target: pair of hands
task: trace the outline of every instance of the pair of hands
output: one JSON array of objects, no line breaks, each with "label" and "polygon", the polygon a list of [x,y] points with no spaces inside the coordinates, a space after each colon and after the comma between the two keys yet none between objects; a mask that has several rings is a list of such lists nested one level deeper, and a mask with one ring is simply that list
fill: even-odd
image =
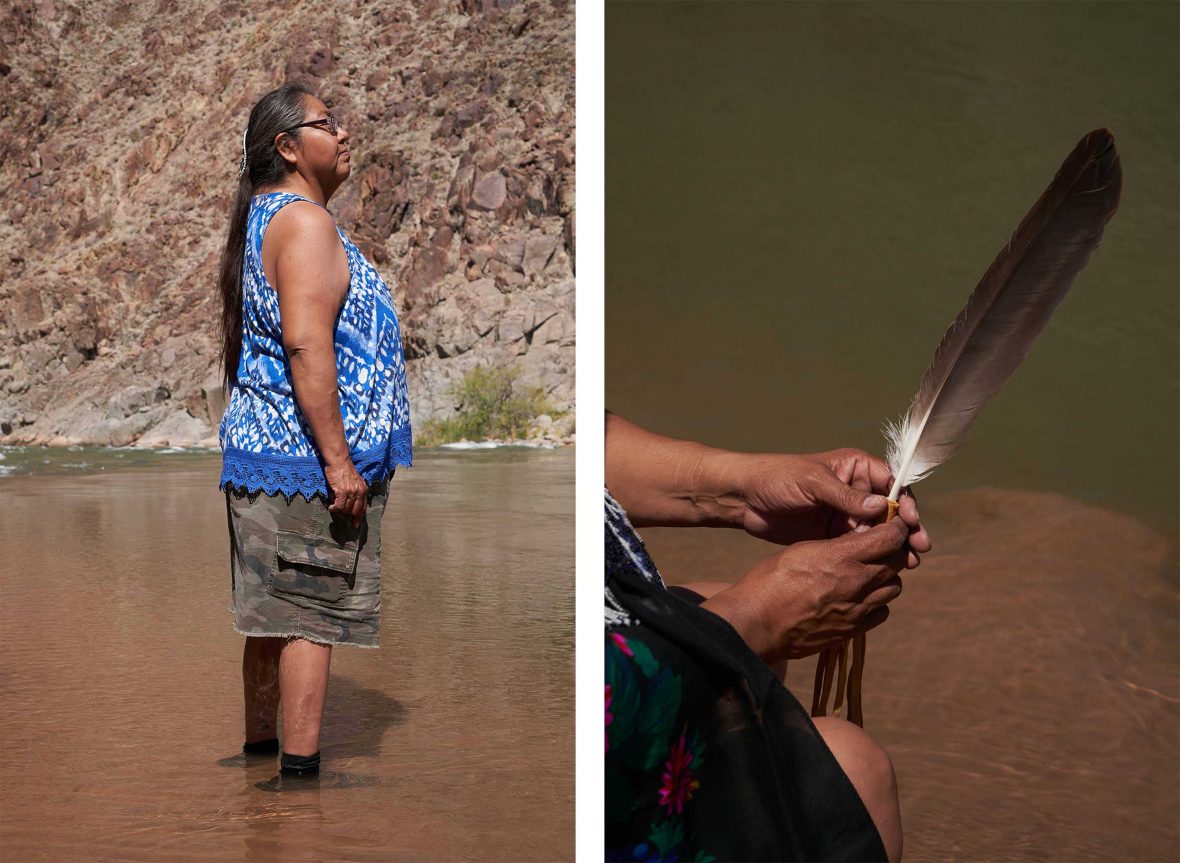
[{"label": "pair of hands", "polygon": [[743,503],[742,526],[749,534],[787,547],[757,564],[733,586],[710,597],[703,606],[727,619],[758,654],[769,662],[811,655],[882,623],[889,614],[888,604],[901,593],[901,571],[919,566],[921,554],[931,550],[931,541],[919,518],[915,501],[908,492],[901,497],[898,515],[888,523],[874,524],[885,514],[892,477],[887,463],[861,450],[845,449],[809,455],[744,455],[738,493]]}]

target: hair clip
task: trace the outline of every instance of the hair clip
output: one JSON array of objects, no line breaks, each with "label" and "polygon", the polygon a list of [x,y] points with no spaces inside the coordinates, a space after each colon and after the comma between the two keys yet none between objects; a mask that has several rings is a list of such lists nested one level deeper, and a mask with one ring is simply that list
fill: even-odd
[{"label": "hair clip", "polygon": [[242,153],[239,167],[238,178],[240,179],[246,173],[247,167],[247,156],[246,143],[248,128],[248,124],[247,127],[243,132],[242,141]]}]

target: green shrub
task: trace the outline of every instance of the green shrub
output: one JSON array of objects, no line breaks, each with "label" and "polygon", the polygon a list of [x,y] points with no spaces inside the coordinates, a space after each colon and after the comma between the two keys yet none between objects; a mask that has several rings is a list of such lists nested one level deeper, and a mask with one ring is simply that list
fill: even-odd
[{"label": "green shrub", "polygon": [[514,366],[485,367],[479,366],[468,372],[451,393],[457,404],[457,413],[453,417],[431,420],[416,437],[419,445],[428,447],[461,440],[504,439],[519,439],[524,437],[531,421],[542,414],[551,414],[555,411],[541,387],[519,385],[520,369]]}]

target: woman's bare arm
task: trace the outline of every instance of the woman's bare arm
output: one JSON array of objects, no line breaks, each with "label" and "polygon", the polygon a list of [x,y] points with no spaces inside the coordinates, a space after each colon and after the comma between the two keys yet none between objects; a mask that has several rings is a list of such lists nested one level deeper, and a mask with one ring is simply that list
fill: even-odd
[{"label": "woman's bare arm", "polygon": [[741,527],[745,506],[736,491],[741,484],[734,473],[738,468],[734,453],[693,442],[669,438],[644,429],[608,411],[606,415],[605,482],[612,495],[626,511],[630,520],[637,526],[670,525],[691,525]]},{"label": "woman's bare arm", "polygon": [[350,287],[347,257],[329,212],[313,204],[295,201],[282,209],[274,218],[264,240],[263,266],[274,273],[273,283],[278,293],[283,344],[288,356],[296,399],[309,425],[325,465],[325,474],[334,497],[329,509],[349,516],[357,525],[365,510],[367,486],[353,467],[341,417],[334,346],[335,320]]},{"label": "woman's bare arm", "polygon": [[[833,538],[884,515],[892,477],[886,462],[861,450],[849,448],[809,454],[759,454],[735,452],[658,435],[609,412],[606,418],[606,485],[636,526],[708,526],[742,528],[755,537],[781,544]],[[918,566],[919,554],[931,550],[930,539],[907,492],[900,516],[910,530],[907,569]]]}]

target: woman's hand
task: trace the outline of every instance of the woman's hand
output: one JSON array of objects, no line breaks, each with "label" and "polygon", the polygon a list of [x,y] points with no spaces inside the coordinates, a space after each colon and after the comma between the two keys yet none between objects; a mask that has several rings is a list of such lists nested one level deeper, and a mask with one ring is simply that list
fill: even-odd
[{"label": "woman's hand", "polygon": [[359,527],[364,516],[368,500],[368,486],[356,470],[351,460],[347,459],[338,463],[325,466],[324,471],[331,495],[328,507],[329,512],[347,517],[354,528]]},{"label": "woman's hand", "polygon": [[910,531],[907,523],[897,518],[890,522],[839,536],[835,539],[795,544],[760,562],[731,587],[707,599],[701,606],[727,620],[754,651],[769,663],[811,655],[882,623],[890,613],[887,605],[901,593],[900,571],[906,566],[905,544]]},{"label": "woman's hand", "polygon": [[[827,452],[804,455],[743,455],[739,494],[745,505],[741,526],[751,535],[781,544],[841,536],[862,524],[874,522],[886,512],[886,496],[894,480],[886,462],[862,450],[847,448]],[[910,551],[906,566],[911,569],[919,564],[918,554],[928,552],[932,546],[929,536],[919,520],[915,500],[907,491],[902,496],[898,515],[907,526]]]},{"label": "woman's hand", "polygon": [[[706,526],[742,528],[756,537],[782,544],[839,536],[864,523],[872,523],[885,513],[892,479],[887,463],[861,450],[845,449],[808,455],[752,454],[728,451],[658,435],[608,412],[606,419],[606,484],[636,526]],[[902,496],[900,516],[910,529],[911,556],[906,565],[917,566],[919,554],[931,549],[930,539],[920,524],[912,498],[908,504]]]}]

